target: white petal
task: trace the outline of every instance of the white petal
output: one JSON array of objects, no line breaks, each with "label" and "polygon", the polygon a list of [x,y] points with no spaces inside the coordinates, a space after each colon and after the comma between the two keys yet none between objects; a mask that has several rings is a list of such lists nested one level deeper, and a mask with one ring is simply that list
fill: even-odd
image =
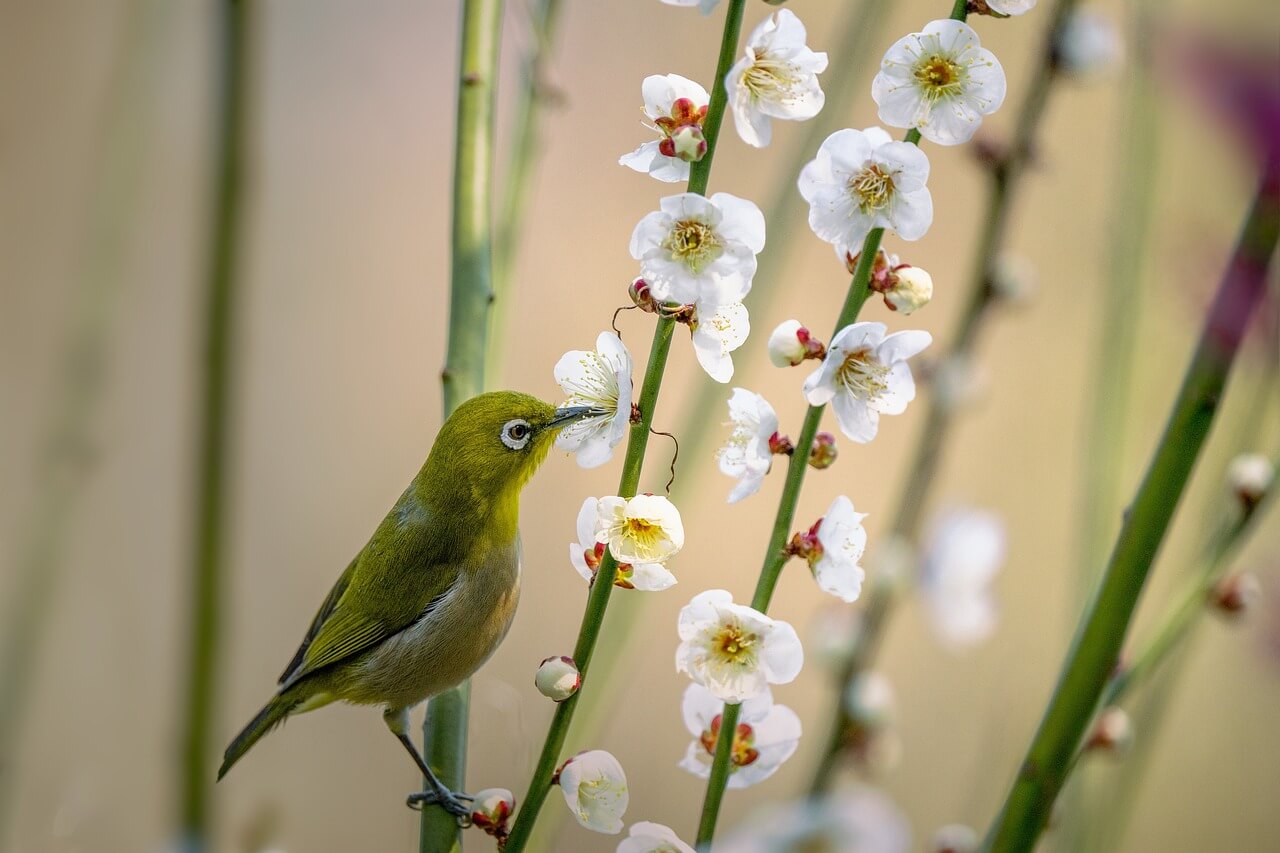
[{"label": "white petal", "polygon": [[838,424],[844,435],[857,443],[866,443],[873,440],[878,430],[879,414],[863,401],[846,392],[837,394],[832,401]]},{"label": "white petal", "polygon": [[638,591],[661,591],[669,588],[677,583],[676,577],[660,563],[641,563],[632,565],[631,585]]},{"label": "white petal", "polygon": [[560,788],[568,807],[580,825],[594,831],[609,834],[618,834],[623,828],[622,817],[630,800],[625,774],[620,764],[612,755],[601,750],[593,750],[577,755],[566,764],[560,774]]},{"label": "white petal", "polygon": [[594,497],[589,497],[584,500],[576,520],[576,528],[580,550],[595,546],[597,541],[595,534],[599,500]]},{"label": "white petal", "polygon": [[770,683],[785,684],[795,679],[803,665],[803,647],[793,627],[785,621],[776,620],[768,634],[762,652],[763,667]]},{"label": "white petal", "polygon": [[661,824],[650,822],[637,822],[630,827],[629,837],[620,842],[616,853],[695,853],[695,849],[685,843],[669,828]]}]

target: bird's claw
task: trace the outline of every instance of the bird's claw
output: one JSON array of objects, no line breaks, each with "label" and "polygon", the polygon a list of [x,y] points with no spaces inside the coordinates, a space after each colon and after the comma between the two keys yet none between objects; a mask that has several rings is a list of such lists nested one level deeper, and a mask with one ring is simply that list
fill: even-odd
[{"label": "bird's claw", "polygon": [[420,810],[424,807],[432,805],[438,805],[458,820],[459,825],[465,828],[471,825],[472,809],[462,801],[473,802],[474,798],[469,794],[444,791],[441,795],[431,789],[410,794],[406,799],[406,803],[411,809]]}]

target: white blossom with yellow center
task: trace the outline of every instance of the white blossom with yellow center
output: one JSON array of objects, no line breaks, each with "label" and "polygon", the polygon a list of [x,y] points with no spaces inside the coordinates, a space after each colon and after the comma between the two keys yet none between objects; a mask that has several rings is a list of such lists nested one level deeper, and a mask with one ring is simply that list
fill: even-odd
[{"label": "white blossom with yellow center", "polygon": [[902,331],[886,336],[886,326],[877,322],[857,322],[840,330],[828,345],[827,354],[821,365],[805,380],[804,393],[811,406],[831,404],[842,432],[853,441],[863,443],[871,441],[877,434],[880,414],[901,414],[915,395],[915,385],[907,360],[924,350],[933,341],[929,333],[922,331]]},{"label": "white blossom with yellow center", "polygon": [[660,202],[660,209],[645,216],[637,225],[631,238],[630,253],[641,265],[641,276],[646,281],[655,300],[666,303],[697,304],[700,310],[711,312],[723,305],[742,301],[750,289],[757,265],[756,256],[765,245],[765,220],[759,208],[750,201],[722,192],[706,198],[693,192],[664,197]]},{"label": "white blossom with yellow center", "polygon": [[1007,86],[1004,71],[994,54],[981,47],[977,33],[964,22],[945,19],[931,22],[920,32],[907,35],[890,47],[872,84],[872,95],[879,107],[879,119],[890,126],[918,129],[924,138],[941,145],[954,145],[969,141],[985,117],[996,111],[1004,101]]},{"label": "white blossom with yellow center", "polygon": [[696,312],[691,328],[692,341],[699,364],[711,378],[720,383],[727,383],[733,376],[734,368],[732,353],[743,345],[750,333],[749,313],[742,302],[732,302],[713,308],[709,306]]},{"label": "white blossom with yellow center", "polygon": [[629,830],[628,837],[619,843],[615,853],[695,853],[694,848],[684,842],[667,826],[652,822],[642,821],[632,825]]},{"label": "white blossom with yellow center", "polygon": [[[577,543],[569,543],[569,556],[571,564],[583,579],[589,582],[593,581],[606,547],[606,543],[596,540],[597,520],[599,516],[599,499],[590,496],[583,503],[576,521]],[[614,582],[616,586],[643,591],[658,591],[669,588],[677,583],[676,577],[659,562],[649,563],[622,563],[618,567]]]},{"label": "white blossom with yellow center", "polygon": [[743,57],[733,67],[724,81],[738,134],[747,144],[757,148],[767,146],[771,140],[771,119],[804,120],[814,117],[821,111],[825,99],[816,75],[826,69],[828,62],[826,53],[813,52],[806,44],[806,30],[799,18],[788,9],[775,12],[758,25],[748,38]]},{"label": "white blossom with yellow center", "polygon": [[629,794],[625,772],[615,757],[604,750],[590,750],[574,756],[560,770],[558,779],[562,794],[571,812],[580,825],[589,830],[607,834],[619,834],[623,828],[623,817],[629,803]]},{"label": "white blossom with yellow center", "polygon": [[798,182],[800,193],[810,205],[809,225],[818,237],[832,244],[842,262],[849,256],[858,254],[867,235],[873,228],[889,228],[905,240],[917,240],[925,234],[932,222],[933,210],[931,194],[925,184],[929,174],[929,159],[916,145],[893,140],[883,128],[873,127],[863,130],[845,129],[832,134],[821,145],[814,159],[802,169]]},{"label": "white blossom with yellow center", "polygon": [[595,351],[571,351],[564,354],[554,368],[554,377],[566,396],[563,406],[590,406],[601,413],[574,422],[559,433],[554,443],[558,449],[576,453],[578,464],[587,469],[603,464],[612,457],[613,449],[626,437],[632,406],[631,355],[617,335],[610,331],[598,335]]},{"label": "white blossom with yellow center", "polygon": [[867,514],[856,512],[850,498],[839,495],[832,503],[817,528],[816,537],[822,551],[811,563],[811,569],[820,589],[847,602],[854,602],[859,596],[866,572],[859,564],[866,547],[867,535],[862,523]]},{"label": "white blossom with yellow center", "polygon": [[735,503],[756,493],[760,488],[771,467],[773,454],[769,440],[778,430],[779,424],[776,412],[764,397],[742,388],[734,388],[728,403],[730,419],[733,430],[725,444],[716,452],[720,471],[738,481],[728,496],[728,503]]},{"label": "white blossom with yellow center", "polygon": [[[743,702],[741,708],[731,756],[730,771],[727,787],[734,790],[748,787],[768,779],[796,751],[802,732],[801,720],[792,709],[774,703],[771,693],[767,687],[762,693]],[[693,737],[679,766],[683,769],[701,778],[709,777],[725,703],[706,688],[695,683],[687,686],[682,703],[682,715],[687,729]]]},{"label": "white blossom with yellow center", "polygon": [[613,496],[601,498],[598,503],[595,530],[595,541],[607,544],[609,551],[619,563],[638,564],[664,563],[678,553],[684,544],[684,532],[679,512],[671,501],[661,496],[642,494],[629,499]]},{"label": "white blossom with yellow center", "polygon": [[740,702],[761,694],[772,684],[790,683],[796,676],[803,665],[803,648],[793,627],[788,623],[774,619],[747,606],[733,603],[731,593],[716,588],[699,594],[680,613],[678,627],[681,643],[676,652],[676,667],[724,702]]},{"label": "white blossom with yellow center", "polygon": [[[681,115],[681,107],[705,110],[709,103],[709,95],[700,84],[676,74],[647,76],[642,83],[643,108],[647,126],[652,127],[661,138],[645,142],[632,152],[621,157],[619,163],[636,171],[646,173],[658,180],[665,182],[688,181],[691,164],[677,156],[672,156],[662,151],[662,143],[678,125],[672,118]],[[692,118],[688,119],[700,127],[701,119]]]}]

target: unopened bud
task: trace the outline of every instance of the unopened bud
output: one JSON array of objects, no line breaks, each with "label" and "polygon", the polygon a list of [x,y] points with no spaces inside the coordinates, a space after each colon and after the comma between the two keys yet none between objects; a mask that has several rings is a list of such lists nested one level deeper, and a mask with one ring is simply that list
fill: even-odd
[{"label": "unopened bud", "polygon": [[1117,755],[1124,753],[1132,745],[1134,734],[1131,720],[1127,712],[1117,706],[1109,706],[1100,713],[1084,746],[1085,750]]},{"label": "unopened bud", "polygon": [[535,676],[535,685],[540,693],[556,702],[562,702],[576,693],[581,685],[581,675],[573,659],[566,656],[554,656],[541,661]]},{"label": "unopened bud", "polygon": [[896,702],[892,685],[884,675],[875,671],[867,671],[860,674],[849,683],[843,695],[844,710],[848,718],[867,730],[882,729],[891,720]]},{"label": "unopened bud", "polygon": [[507,824],[515,809],[515,798],[511,791],[503,788],[488,788],[477,792],[474,796],[471,819],[474,826],[497,838],[504,838],[507,834]]},{"label": "unopened bud", "polygon": [[836,445],[836,440],[833,434],[828,432],[820,432],[815,437],[810,453],[808,464],[815,469],[822,470],[830,467],[836,461],[838,454],[838,449]]},{"label": "unopened bud", "polygon": [[888,307],[905,315],[909,315],[929,302],[933,294],[933,284],[930,274],[922,268],[904,265],[893,270],[892,276],[897,280],[892,289],[884,293],[883,298]]},{"label": "unopened bud", "polygon": [[979,839],[975,830],[967,825],[959,824],[950,824],[941,827],[934,833],[932,849],[933,853],[971,853],[977,849],[979,844]]},{"label": "unopened bud", "polygon": [[796,366],[806,359],[821,359],[825,353],[825,347],[822,342],[812,337],[808,329],[795,320],[787,320],[777,326],[771,334],[768,343],[768,351],[771,362],[778,367]]},{"label": "unopened bud", "polygon": [[771,454],[778,455],[791,455],[794,451],[794,445],[788,437],[775,431],[768,439],[768,446]]},{"label": "unopened bud", "polygon": [[1229,465],[1227,476],[1229,487],[1244,505],[1246,510],[1252,510],[1262,500],[1273,485],[1275,474],[1274,465],[1266,456],[1254,453],[1247,453],[1236,456]]},{"label": "unopened bud", "polygon": [[700,126],[694,125],[685,125],[678,128],[665,142],[670,141],[672,153],[668,155],[690,163],[698,162],[704,157],[707,151],[707,142]]},{"label": "unopened bud", "polygon": [[1114,25],[1104,17],[1085,10],[1079,10],[1071,14],[1060,31],[1053,47],[1053,59],[1057,69],[1074,76],[1089,76],[1104,72],[1117,64],[1123,53],[1122,41]]},{"label": "unopened bud", "polygon": [[643,311],[650,313],[657,313],[658,307],[653,299],[649,285],[643,278],[635,278],[629,287],[628,294],[634,304]]},{"label": "unopened bud", "polygon": [[1246,571],[1229,575],[1219,580],[1210,593],[1210,603],[1222,613],[1231,617],[1238,617],[1256,604],[1261,595],[1261,586],[1256,576]]},{"label": "unopened bud", "polygon": [[787,554],[805,559],[812,567],[821,559],[823,552],[823,547],[817,535],[823,519],[819,518],[807,532],[795,532],[786,549]]}]

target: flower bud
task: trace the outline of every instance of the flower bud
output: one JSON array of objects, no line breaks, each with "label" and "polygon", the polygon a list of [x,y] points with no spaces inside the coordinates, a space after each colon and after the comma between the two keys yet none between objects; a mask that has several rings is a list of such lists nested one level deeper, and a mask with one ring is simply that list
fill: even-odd
[{"label": "flower bud", "polygon": [[1100,713],[1084,746],[1085,751],[1103,752],[1112,755],[1121,755],[1132,745],[1134,734],[1131,720],[1127,712],[1117,706],[1109,706]]},{"label": "flower bud", "polygon": [[535,677],[535,685],[540,693],[556,702],[562,702],[576,693],[581,685],[581,675],[572,658],[565,656],[551,656],[542,661],[537,670]]},{"label": "flower bud", "polygon": [[794,446],[789,437],[781,434],[776,431],[769,436],[768,445],[771,454],[778,455],[791,455],[794,451]]},{"label": "flower bud", "polygon": [[1260,454],[1248,453],[1236,456],[1229,465],[1227,476],[1229,486],[1247,510],[1252,510],[1266,495],[1273,483],[1275,474],[1274,466],[1268,458]]},{"label": "flower bud", "polygon": [[933,284],[930,274],[922,268],[903,265],[893,271],[893,277],[897,279],[894,287],[884,294],[884,301],[890,309],[909,315],[929,302],[933,294]]},{"label": "flower bud", "polygon": [[1122,42],[1113,24],[1102,16],[1083,10],[1072,12],[1059,33],[1053,48],[1053,59],[1057,68],[1070,75],[1084,77],[1106,71],[1118,63],[1123,52]]},{"label": "flower bud", "polygon": [[830,467],[836,461],[838,454],[838,449],[836,445],[836,440],[833,434],[828,432],[820,432],[815,437],[810,453],[808,464],[815,469],[822,470]]},{"label": "flower bud", "polygon": [[1230,617],[1237,617],[1255,605],[1261,594],[1261,586],[1256,576],[1246,571],[1229,575],[1219,580],[1210,593],[1210,603],[1222,613]]},{"label": "flower bud", "polygon": [[967,825],[959,824],[949,824],[941,827],[934,833],[932,849],[933,853],[971,853],[978,849],[979,839],[975,830]]},{"label": "flower bud", "polygon": [[808,329],[795,320],[787,320],[777,326],[771,334],[768,343],[768,351],[771,362],[778,367],[796,366],[806,359],[822,358],[825,353],[825,347],[822,342],[812,337]]},{"label": "flower bud", "polygon": [[697,125],[685,125],[678,128],[668,139],[671,144],[672,156],[689,163],[699,162],[705,155],[708,147],[701,127]]},{"label": "flower bud", "polygon": [[654,301],[648,284],[644,278],[635,278],[628,289],[628,294],[634,304],[643,311],[650,313],[657,313],[658,307]]},{"label": "flower bud", "polygon": [[515,809],[515,798],[511,791],[503,788],[487,788],[476,793],[473,800],[471,820],[474,826],[495,837],[502,838],[507,834],[507,823]]}]

